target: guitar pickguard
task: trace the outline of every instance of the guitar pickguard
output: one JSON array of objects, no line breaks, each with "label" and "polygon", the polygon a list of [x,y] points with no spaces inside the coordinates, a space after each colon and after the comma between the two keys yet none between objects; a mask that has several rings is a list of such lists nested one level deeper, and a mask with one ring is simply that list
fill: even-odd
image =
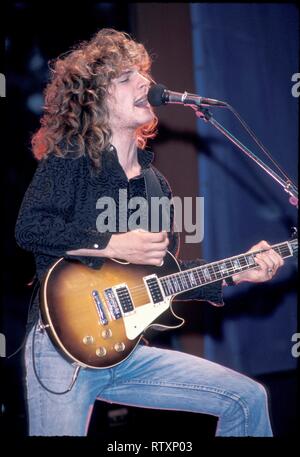
[{"label": "guitar pickguard", "polygon": [[140,306],[134,310],[134,313],[123,317],[124,321],[126,335],[128,339],[132,340],[138,337],[144,330],[147,327],[158,317],[165,311],[169,308],[170,302],[169,298],[159,303],[154,304],[150,303]]}]

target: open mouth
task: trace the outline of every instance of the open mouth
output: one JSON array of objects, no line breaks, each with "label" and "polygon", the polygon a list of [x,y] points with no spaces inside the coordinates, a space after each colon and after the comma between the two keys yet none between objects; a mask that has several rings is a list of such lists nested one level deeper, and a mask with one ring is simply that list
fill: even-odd
[{"label": "open mouth", "polygon": [[145,95],[134,102],[134,105],[138,107],[147,107],[148,105],[148,100],[146,95]]}]

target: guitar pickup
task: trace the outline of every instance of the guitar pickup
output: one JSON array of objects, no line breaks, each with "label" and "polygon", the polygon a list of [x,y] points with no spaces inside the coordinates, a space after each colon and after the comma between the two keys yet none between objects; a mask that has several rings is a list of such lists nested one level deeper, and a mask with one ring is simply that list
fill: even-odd
[{"label": "guitar pickup", "polygon": [[130,313],[134,312],[134,306],[128,288],[125,284],[121,284],[119,285],[114,287],[114,291],[117,297],[117,299],[121,307],[121,309],[124,315],[128,315]]},{"label": "guitar pickup", "polygon": [[156,304],[161,302],[164,301],[164,296],[161,289],[158,279],[158,277],[154,274],[155,275],[147,276],[144,280],[145,283],[151,298],[153,304]]}]

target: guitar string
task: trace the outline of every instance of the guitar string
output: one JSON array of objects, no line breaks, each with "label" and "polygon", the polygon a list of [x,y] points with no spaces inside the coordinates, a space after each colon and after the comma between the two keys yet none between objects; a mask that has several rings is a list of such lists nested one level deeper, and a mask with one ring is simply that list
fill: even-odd
[{"label": "guitar string", "polygon": [[[175,274],[179,274],[185,279],[188,286],[178,290],[174,290],[170,295],[185,292],[194,288],[203,286],[209,283],[216,282],[225,278],[235,273],[237,273],[250,270],[258,267],[258,264],[253,265],[243,269],[242,268],[238,269],[227,270],[225,274],[221,276],[217,277],[217,272],[210,273],[216,277],[214,279],[212,276],[210,280],[206,280],[203,273],[196,271],[198,278],[194,279],[195,281],[199,281],[201,282],[194,285],[190,282],[190,286],[187,280],[190,281],[187,273],[183,271]],[[136,286],[130,287],[130,290],[135,297],[139,297],[146,294],[147,296],[147,289],[145,285]],[[170,284],[168,284],[166,277],[162,277],[157,279],[161,282],[167,283],[162,285],[164,289],[171,289]],[[169,276],[171,282],[171,286],[175,289],[174,282],[173,284],[174,279]],[[184,281],[178,276],[178,280],[176,277],[176,280],[179,284]]]},{"label": "guitar string", "polygon": [[[179,294],[186,291],[202,286],[210,282],[215,282],[223,279],[229,275],[229,276],[234,273],[241,272],[256,268],[259,266],[255,263],[250,266],[249,265],[245,259],[246,263],[247,264],[239,269],[233,266],[227,269],[225,276],[217,277],[210,281],[206,281],[202,284],[191,285],[183,290],[175,290],[169,294],[170,284],[165,285],[162,283],[163,288],[165,293],[167,289],[166,297]],[[141,284],[140,286],[135,286],[130,288],[131,294],[132,292],[133,302],[144,296],[148,297],[146,285]],[[184,278],[187,285],[188,271],[181,271],[174,274],[168,275],[164,277],[158,278],[161,283],[163,279],[165,283],[168,280],[164,278],[178,275],[179,282],[176,280],[179,286],[181,281],[180,276]],[[197,267],[194,271],[198,276],[198,280],[202,280],[205,279],[202,270],[205,266]],[[293,254],[291,254],[289,249],[286,249],[284,253],[286,256],[282,258],[290,257],[294,255],[298,249],[298,244],[294,250],[293,248]],[[256,255],[259,251],[258,251],[247,254],[247,258],[248,257]],[[232,259],[227,259],[222,262],[224,263],[230,260]],[[172,287],[175,287],[173,283],[171,283]],[[218,273],[213,272],[214,276]],[[202,274],[202,279],[200,275],[200,274]],[[289,253],[287,256],[287,252]],[[218,272],[220,275],[220,271]]]},{"label": "guitar string", "polygon": [[[210,274],[215,275],[215,277],[207,281],[205,279],[205,275],[202,270],[206,269],[211,270],[218,266],[218,264],[223,264],[227,262],[232,262],[232,259],[237,261],[243,260],[247,262],[245,257],[252,257],[258,253],[267,251],[270,249],[266,249],[253,252],[238,256],[232,257],[216,263],[217,264],[213,265],[208,264],[207,266],[204,265],[197,267],[191,271],[181,271],[173,273],[169,275],[165,276],[159,278],[160,281],[164,280],[165,282],[169,280],[164,278],[170,278],[170,282],[175,279],[181,281],[181,276],[186,280],[190,273],[195,274],[195,272],[198,276],[203,275],[198,280],[200,279],[201,283],[193,286],[194,285],[189,286],[187,290],[196,287],[204,285],[210,282],[214,282],[223,279],[229,275],[236,273],[242,272],[251,269],[257,268],[258,264],[254,264],[250,266],[249,264],[239,267],[232,266],[223,271],[223,275],[222,276],[222,272],[209,271]],[[145,293],[147,290],[145,285],[141,283],[141,285],[130,287],[130,291],[139,291]],[[279,245],[274,245],[272,248],[276,247],[283,252],[278,252],[283,257],[284,254],[288,252],[290,255],[290,251],[287,246]],[[184,292],[187,289],[185,289],[181,291],[175,291],[174,293]],[[221,274],[220,278],[216,276],[217,274]],[[205,280],[202,284],[201,280]]]},{"label": "guitar string", "polygon": [[[203,265],[191,270],[184,271],[180,271],[158,278],[163,290],[165,297],[168,297],[174,295],[203,286],[206,284],[216,282],[224,279],[232,274],[257,268],[258,266],[254,259],[255,255],[261,252],[265,252],[273,248],[284,258],[293,256],[298,250],[298,244],[296,239],[291,241],[292,249],[290,250],[288,242],[282,243],[275,245],[268,249],[264,249],[243,254],[219,261],[212,264]],[[141,299],[142,297],[148,299],[148,291],[145,284],[141,284],[137,286],[130,287],[130,291],[134,302]],[[220,270],[219,265],[225,264],[229,263],[230,267]],[[193,279],[197,283],[193,285],[189,277],[189,276],[193,270]],[[209,274],[210,280],[205,279],[205,268]],[[238,261],[240,265],[239,267],[232,264],[233,260]],[[251,265],[248,263],[251,258]],[[215,272],[215,267],[219,269]],[[239,262],[244,262],[244,265],[243,265]],[[167,278],[170,278],[169,283]],[[211,277],[213,274],[215,278]]]},{"label": "guitar string", "polygon": [[[208,270],[207,275],[210,275],[207,281],[207,277],[203,271],[205,268],[205,266],[199,267],[199,270],[195,269],[193,272],[183,271],[178,272],[165,276],[158,278],[161,282],[167,283],[167,281],[171,282],[171,287],[172,285],[174,289],[174,281],[179,282],[186,282],[188,287],[184,286],[183,290],[176,290],[172,293],[177,293],[182,292],[189,289],[200,286],[223,279],[233,274],[253,269],[259,267],[256,263],[250,266],[248,264],[240,267],[232,267],[222,271],[215,271],[213,266],[207,267],[206,268]],[[141,285],[130,287],[130,291],[143,291],[147,290],[145,285],[141,283]],[[201,280],[199,284],[193,285],[189,277],[192,272],[195,281],[195,275],[197,281]]]}]

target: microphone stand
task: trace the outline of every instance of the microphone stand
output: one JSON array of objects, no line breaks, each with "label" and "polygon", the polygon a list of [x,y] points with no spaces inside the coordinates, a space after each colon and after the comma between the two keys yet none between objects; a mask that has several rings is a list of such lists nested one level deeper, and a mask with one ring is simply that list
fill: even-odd
[{"label": "microphone stand", "polygon": [[268,174],[280,185],[283,187],[284,191],[290,195],[289,202],[294,206],[298,207],[298,190],[296,186],[289,180],[284,180],[274,171],[252,152],[236,138],[218,122],[214,119],[210,111],[206,108],[199,106],[192,105],[192,108],[195,109],[197,117],[201,118],[210,123],[217,129],[226,137],[249,157],[258,165]]}]

